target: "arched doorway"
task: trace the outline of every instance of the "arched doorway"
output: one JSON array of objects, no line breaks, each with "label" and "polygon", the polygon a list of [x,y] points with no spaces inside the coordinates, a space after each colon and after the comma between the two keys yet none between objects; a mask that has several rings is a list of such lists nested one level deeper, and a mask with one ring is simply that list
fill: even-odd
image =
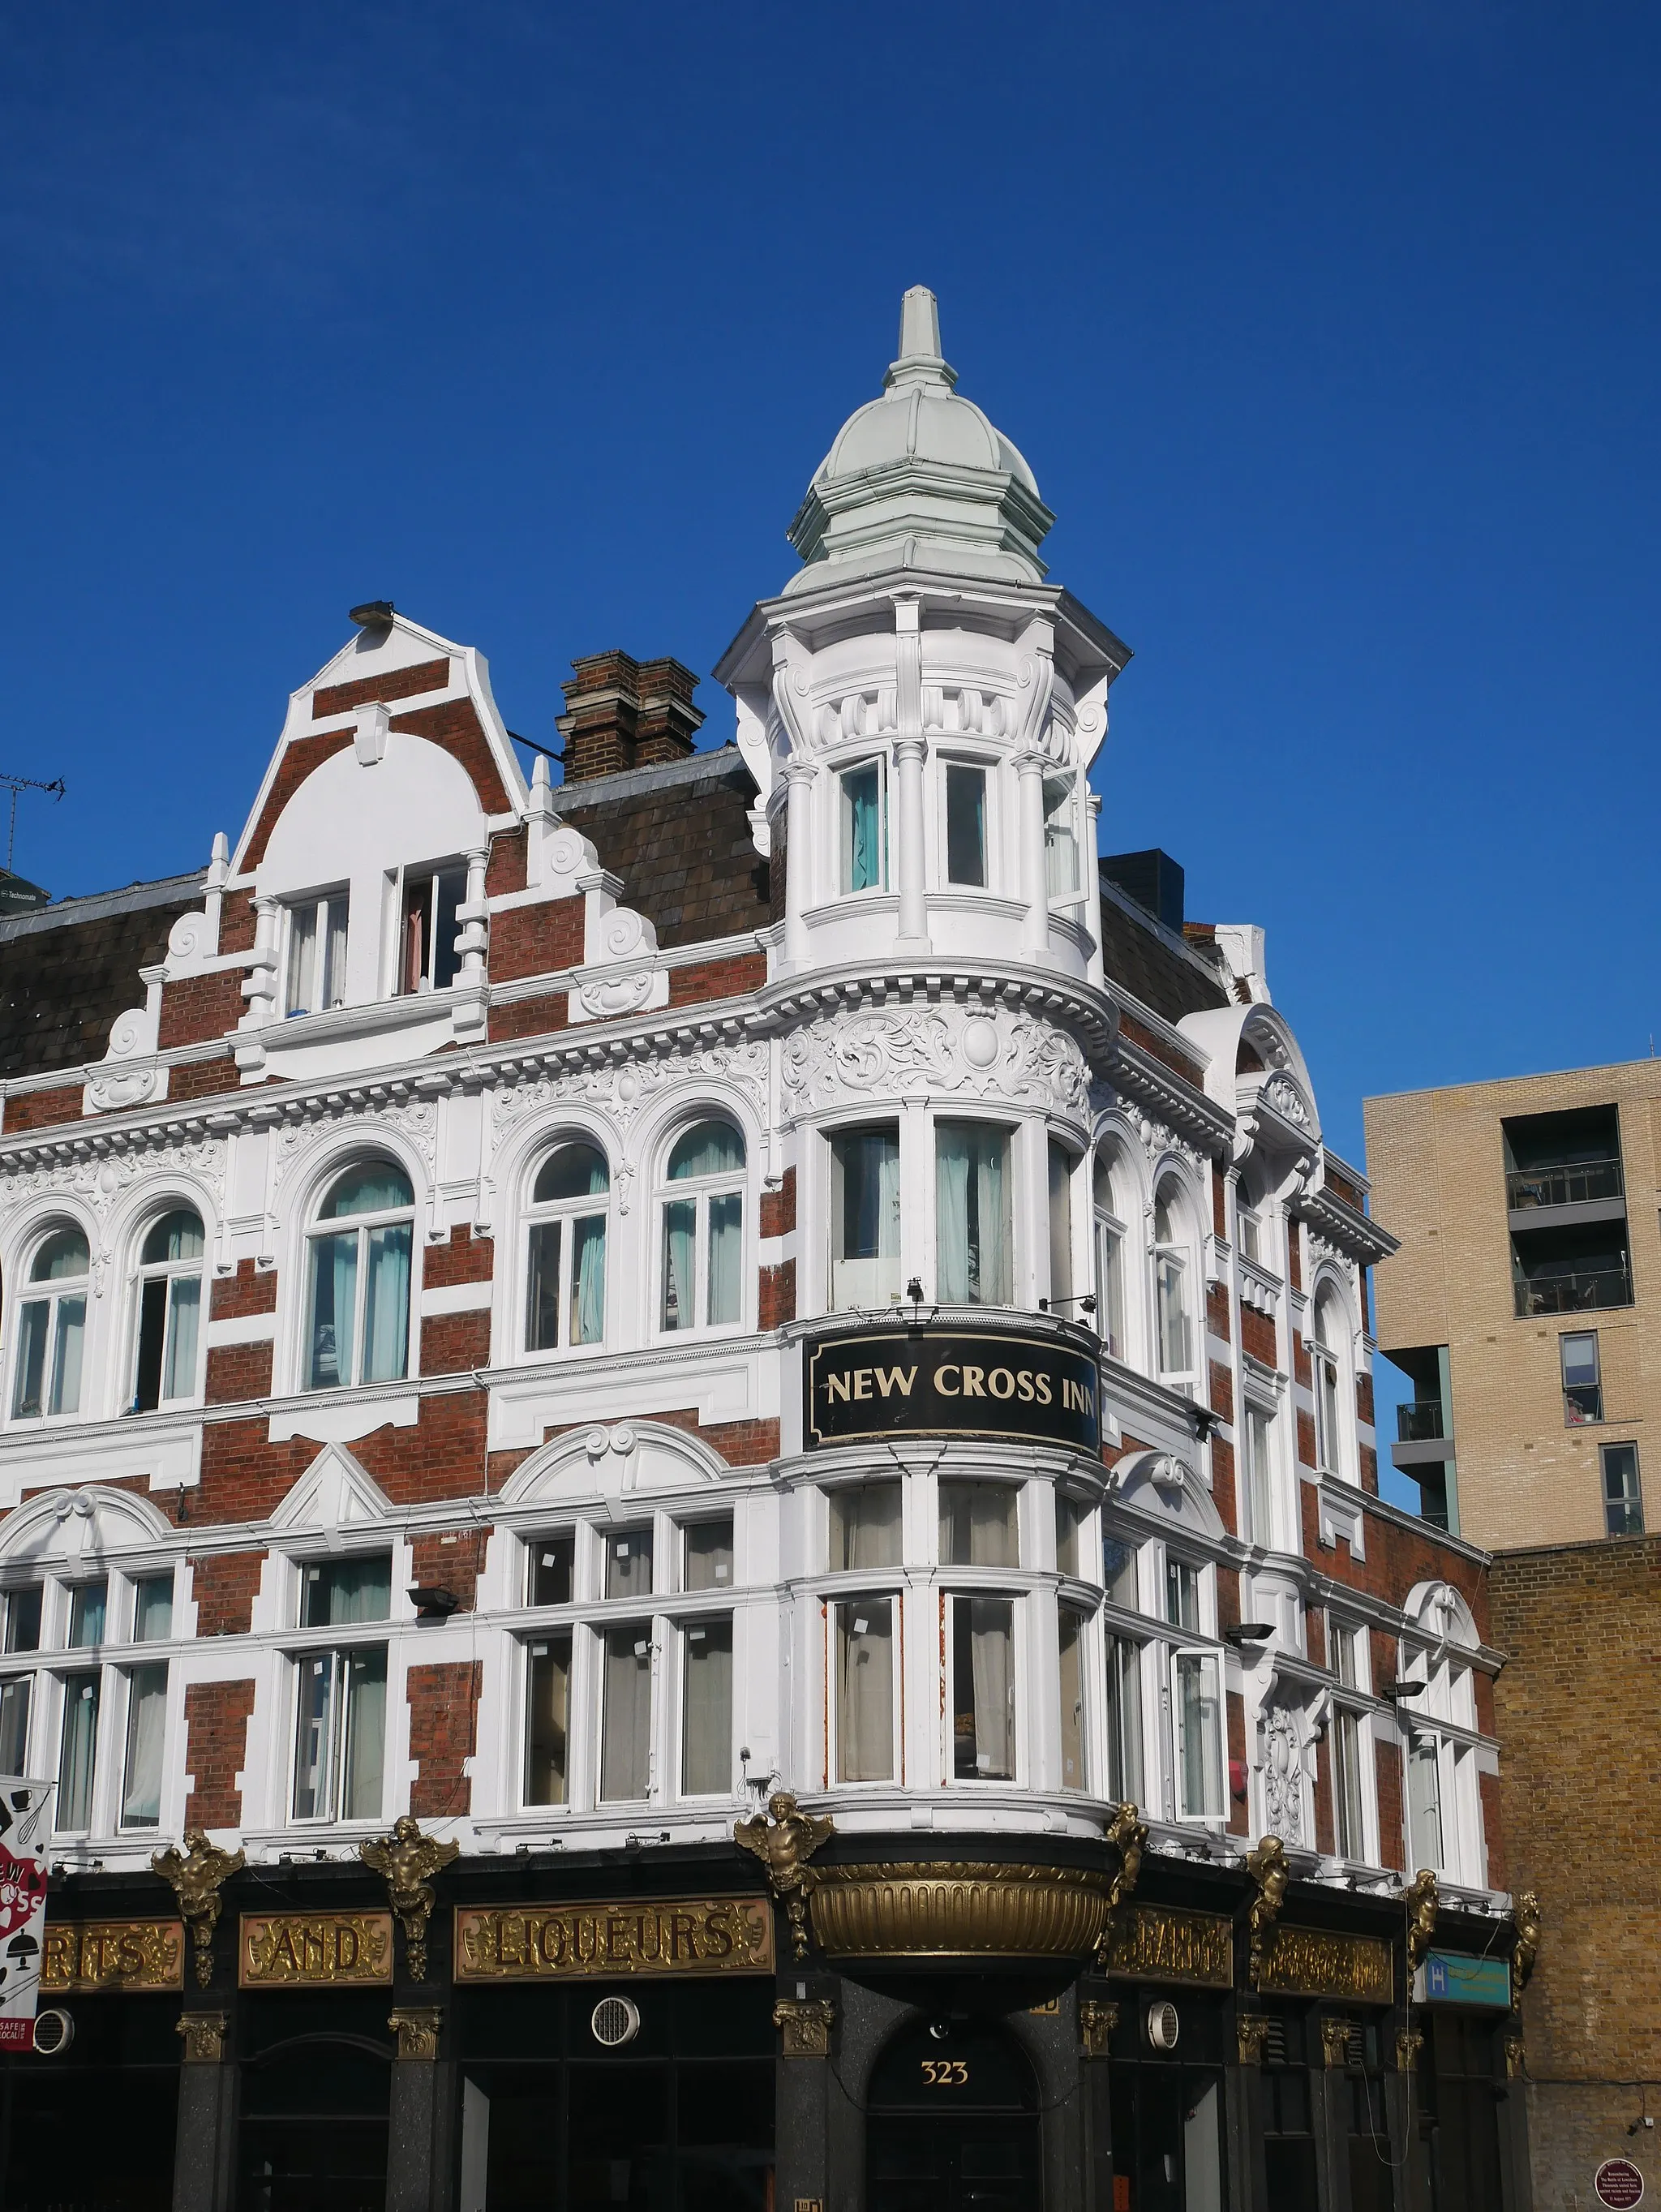
[{"label": "arched doorway", "polygon": [[361,2037],[319,2033],[293,2038],[244,2064],[236,2212],[385,2212],[391,2054]]},{"label": "arched doorway", "polygon": [[923,2021],[897,2034],[874,2069],[867,2100],[867,2212],[1038,2212],[1040,2198],[1037,2086],[1031,2064],[1009,2031],[994,2022]]}]

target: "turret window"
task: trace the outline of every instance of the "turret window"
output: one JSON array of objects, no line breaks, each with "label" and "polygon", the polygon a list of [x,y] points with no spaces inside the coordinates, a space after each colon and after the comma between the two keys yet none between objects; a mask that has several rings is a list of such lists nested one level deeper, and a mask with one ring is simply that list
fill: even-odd
[{"label": "turret window", "polygon": [[605,1328],[608,1167],[603,1157],[594,1146],[578,1141],[560,1146],[542,1165],[532,1189],[530,1221],[527,1232],[525,1343],[531,1352],[600,1343]]},{"label": "turret window", "polygon": [[887,819],[884,764],[876,759],[844,771],[839,778],[842,890],[849,893],[882,889],[886,882]]},{"label": "turret window", "polygon": [[196,1396],[198,1387],[198,1361],[204,1233],[200,1216],[191,1209],[179,1209],[167,1214],[150,1229],[142,1248],[138,1282],[132,1411],[140,1412]]},{"label": "turret window", "polygon": [[407,1177],[391,1163],[378,1162],[349,1170],[333,1183],[320,1212],[320,1225],[311,1233],[304,1387],[313,1390],[403,1378],[408,1369],[414,1194]]},{"label": "turret window", "polygon": [[1071,777],[1046,779],[1044,785],[1046,872],[1047,896],[1052,900],[1065,900],[1076,896],[1079,887],[1079,848],[1074,785]]},{"label": "turret window", "polygon": [[949,1710],[952,1718],[952,1774],[957,1780],[1014,1780],[1015,1764],[1015,1696],[1013,1602],[1009,1599],[955,1595],[946,1600],[949,1613]]},{"label": "turret window", "polygon": [[894,1778],[894,1601],[890,1596],[860,1596],[835,1606],[836,1778],[840,1782],[891,1781]]},{"label": "turret window", "polygon": [[946,878],[950,884],[985,888],[987,879],[986,820],[986,776],[985,769],[961,763],[948,763],[945,771],[945,810]]},{"label": "turret window", "polygon": [[349,894],[342,889],[291,904],[288,909],[288,944],[285,967],[284,1013],[290,1016],[318,1012],[343,1004],[346,982],[349,917]]},{"label": "turret window", "polygon": [[21,1304],[12,1413],[20,1419],[73,1415],[79,1408],[85,1339],[90,1255],[87,1237],[77,1228],[64,1228],[47,1236],[37,1248],[28,1270],[28,1289]]}]

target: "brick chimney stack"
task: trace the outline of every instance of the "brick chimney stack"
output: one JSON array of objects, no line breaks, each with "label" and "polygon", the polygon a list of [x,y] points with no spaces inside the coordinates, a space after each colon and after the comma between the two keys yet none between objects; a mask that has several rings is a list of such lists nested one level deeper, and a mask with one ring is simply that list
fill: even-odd
[{"label": "brick chimney stack", "polygon": [[698,679],[694,673],[670,657],[640,663],[619,649],[573,659],[573,678],[564,686],[566,711],[556,721],[565,742],[565,781],[576,782],[688,756],[705,716],[691,703]]}]

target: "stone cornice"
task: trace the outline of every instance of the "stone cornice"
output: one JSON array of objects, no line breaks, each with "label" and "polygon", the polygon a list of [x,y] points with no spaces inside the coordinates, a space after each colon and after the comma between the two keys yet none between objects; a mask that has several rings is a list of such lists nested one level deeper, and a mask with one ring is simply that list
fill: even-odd
[{"label": "stone cornice", "polygon": [[1376,1264],[1399,1249],[1399,1241],[1325,1185],[1294,1198],[1288,1210],[1350,1259],[1364,1266]]}]

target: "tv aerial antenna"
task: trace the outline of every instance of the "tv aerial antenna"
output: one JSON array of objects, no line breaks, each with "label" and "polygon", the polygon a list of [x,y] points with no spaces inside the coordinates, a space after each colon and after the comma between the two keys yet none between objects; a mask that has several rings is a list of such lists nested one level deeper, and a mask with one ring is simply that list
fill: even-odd
[{"label": "tv aerial antenna", "polygon": [[0,785],[8,787],[9,797],[9,812],[6,869],[9,873],[13,872],[18,795],[21,790],[31,789],[48,793],[61,801],[66,793],[66,784],[62,777],[50,781],[0,773]]}]

